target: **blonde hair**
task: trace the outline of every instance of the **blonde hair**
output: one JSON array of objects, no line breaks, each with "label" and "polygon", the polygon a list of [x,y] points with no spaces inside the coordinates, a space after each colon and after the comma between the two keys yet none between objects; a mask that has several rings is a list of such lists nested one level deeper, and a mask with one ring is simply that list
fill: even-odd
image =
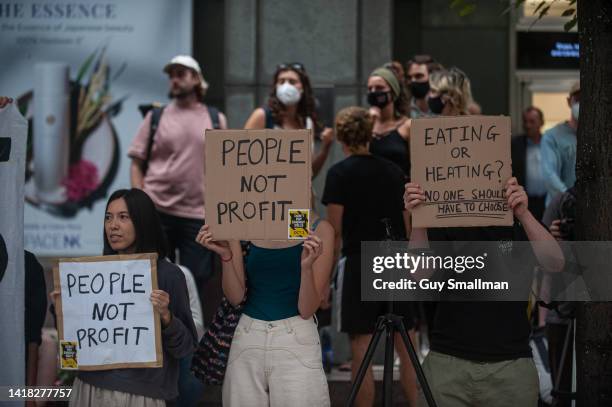
[{"label": "blonde hair", "polygon": [[447,95],[452,105],[462,114],[469,114],[468,107],[473,101],[472,96],[470,80],[464,72],[454,67],[448,70],[443,70],[435,71],[430,74],[430,87],[432,91],[440,94],[440,96]]},{"label": "blonde hair", "polygon": [[336,134],[337,140],[346,145],[350,152],[355,152],[360,147],[366,146],[372,140],[373,119],[367,110],[361,107],[354,106],[345,108],[339,111],[335,120]]}]

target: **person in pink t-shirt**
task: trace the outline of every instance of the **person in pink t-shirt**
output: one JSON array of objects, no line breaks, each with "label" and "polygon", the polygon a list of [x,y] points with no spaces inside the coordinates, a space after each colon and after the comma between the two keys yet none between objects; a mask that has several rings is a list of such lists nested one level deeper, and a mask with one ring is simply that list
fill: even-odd
[{"label": "person in pink t-shirt", "polygon": [[[190,56],[180,55],[173,58],[164,68],[169,78],[169,96],[172,100],[163,110],[154,139],[150,154],[147,161],[147,147],[149,140],[152,112],[146,115],[127,153],[132,160],[131,169],[131,181],[132,187],[143,189],[153,200],[160,214],[163,226],[171,247],[170,257],[174,262],[176,250],[179,254],[179,262],[190,270],[194,274],[201,299],[204,285],[213,272],[213,253],[195,242],[195,238],[204,221],[204,149],[205,129],[213,129],[213,121],[209,107],[202,102],[208,85],[202,75],[199,64]],[[227,128],[227,121],[224,114],[217,112],[219,127],[223,129]]]}]

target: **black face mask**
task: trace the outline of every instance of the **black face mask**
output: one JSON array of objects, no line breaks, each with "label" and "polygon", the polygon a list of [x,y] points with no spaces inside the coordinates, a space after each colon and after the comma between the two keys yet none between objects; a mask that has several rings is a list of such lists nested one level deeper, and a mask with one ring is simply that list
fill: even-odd
[{"label": "black face mask", "polygon": [[430,89],[429,82],[427,81],[425,82],[411,82],[410,85],[410,90],[413,97],[417,99],[422,99],[426,96]]},{"label": "black face mask", "polygon": [[386,91],[375,91],[373,92],[368,92],[367,97],[367,101],[369,105],[377,107],[382,109],[383,108],[392,101],[390,92]]},{"label": "black face mask", "polygon": [[436,97],[431,97],[427,100],[430,111],[435,114],[441,114],[444,108],[445,104],[442,100],[440,96]]}]

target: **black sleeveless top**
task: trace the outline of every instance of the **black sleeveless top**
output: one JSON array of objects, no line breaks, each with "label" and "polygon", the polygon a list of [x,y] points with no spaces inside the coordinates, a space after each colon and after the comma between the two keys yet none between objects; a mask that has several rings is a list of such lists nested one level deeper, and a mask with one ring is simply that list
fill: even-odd
[{"label": "black sleeveless top", "polygon": [[397,129],[396,129],[381,137],[374,137],[370,144],[370,152],[373,154],[391,161],[401,168],[408,181],[410,177],[409,143],[402,137]]}]

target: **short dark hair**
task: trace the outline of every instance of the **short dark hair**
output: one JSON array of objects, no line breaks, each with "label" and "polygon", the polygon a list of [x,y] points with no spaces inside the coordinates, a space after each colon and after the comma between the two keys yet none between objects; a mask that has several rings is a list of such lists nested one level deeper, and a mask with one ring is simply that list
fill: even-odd
[{"label": "short dark hair", "polygon": [[436,61],[432,56],[424,54],[419,55],[414,55],[411,59],[406,62],[405,68],[406,74],[410,67],[410,66],[414,64],[421,65],[426,65],[429,74],[433,73],[432,72],[444,69],[443,65]]},{"label": "short dark hair", "polygon": [[[114,192],[109,198],[106,205],[105,214],[111,202],[121,198],[125,200],[129,215],[134,226],[136,239],[135,240],[136,253],[157,253],[159,259],[165,258],[168,253],[168,246],[166,236],[163,230],[159,215],[151,198],[143,191],[136,188],[130,189],[120,189]],[[118,254],[110,245],[104,229],[103,231],[104,247],[103,254],[106,255]]]},{"label": "short dark hair", "polygon": [[542,110],[537,107],[533,106],[528,106],[523,112],[523,114],[527,113],[531,111],[535,111],[538,115],[542,123],[544,123],[544,116]]}]

